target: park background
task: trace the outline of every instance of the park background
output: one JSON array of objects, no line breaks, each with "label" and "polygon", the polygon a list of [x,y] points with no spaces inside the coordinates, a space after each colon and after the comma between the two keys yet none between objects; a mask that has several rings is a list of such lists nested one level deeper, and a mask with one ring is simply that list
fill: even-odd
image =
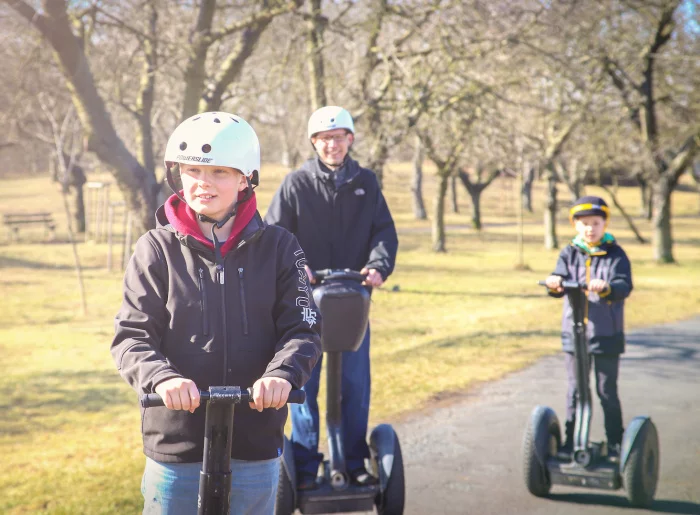
[{"label": "park background", "polygon": [[352,155],[377,173],[397,225],[400,243],[396,269],[386,286],[372,295],[372,423],[402,418],[475,391],[479,383],[495,379],[559,349],[560,303],[548,298],[535,283],[551,272],[558,252],[574,234],[566,216],[572,199],[583,194],[601,195],[612,207],[611,231],[632,258],[635,288],[627,306],[626,330],[697,315],[700,304],[699,82],[697,1],[618,0],[566,2],[523,1],[213,1],[0,1],[0,95],[4,130],[0,137],[0,214],[28,218],[28,213],[44,213],[51,223],[7,225],[0,236],[0,389],[0,456],[0,513],[139,513],[142,458],[136,394],[119,378],[108,351],[120,298],[123,257],[138,236],[153,225],[153,211],[167,194],[161,162],[167,136],[182,119],[201,111],[221,109],[244,116],[260,134],[263,158],[258,199],[263,214],[282,177],[312,153],[305,131],[309,113],[322,104],[342,104],[356,117],[357,141]]}]

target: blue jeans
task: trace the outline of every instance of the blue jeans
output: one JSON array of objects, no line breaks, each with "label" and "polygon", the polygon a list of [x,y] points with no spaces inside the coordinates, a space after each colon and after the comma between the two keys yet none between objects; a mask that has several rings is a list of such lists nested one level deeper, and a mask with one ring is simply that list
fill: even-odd
[{"label": "blue jeans", "polygon": [[[370,456],[366,439],[370,404],[370,330],[368,325],[362,344],[356,352],[343,352],[342,381],[342,407],[343,440],[347,470],[352,471],[364,466],[364,460]],[[306,392],[306,401],[303,405],[291,404],[292,430],[291,438],[297,474],[315,475],[324,456],[318,452],[319,434],[319,409],[317,401],[322,361],[321,357],[313,370],[310,378],[303,388]]]},{"label": "blue jeans", "polygon": [[[161,463],[146,457],[146,465],[142,480],[141,491],[144,498],[143,515],[196,515],[198,510],[199,479],[202,463]],[[269,460],[253,461],[231,460],[232,483],[231,494],[231,515],[273,515],[279,476],[279,458]]]}]

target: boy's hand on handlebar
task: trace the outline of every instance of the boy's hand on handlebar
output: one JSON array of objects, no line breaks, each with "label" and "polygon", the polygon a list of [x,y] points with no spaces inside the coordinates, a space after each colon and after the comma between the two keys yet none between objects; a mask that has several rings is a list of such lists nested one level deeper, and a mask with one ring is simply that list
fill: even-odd
[{"label": "boy's hand on handlebar", "polygon": [[604,291],[609,287],[608,283],[604,280],[600,279],[591,279],[589,283],[588,282],[588,287],[589,291],[596,293],[600,293]]},{"label": "boy's hand on handlebar", "polygon": [[286,404],[292,386],[287,380],[276,377],[266,377],[257,380],[253,386],[253,396],[252,400],[249,404],[251,408],[261,412],[266,408],[273,408],[278,409],[282,407]]},{"label": "boy's hand on handlebar", "polygon": [[366,274],[366,278],[363,284],[378,288],[382,286],[384,281],[380,273],[375,269],[370,269],[364,268],[359,272],[364,275]]},{"label": "boy's hand on handlebar", "polygon": [[173,410],[184,410],[193,413],[200,404],[200,395],[196,384],[191,380],[184,378],[172,378],[159,383],[155,388],[155,392],[159,394],[167,408]]},{"label": "boy's hand on handlebar", "polygon": [[310,284],[316,284],[316,281],[313,273],[311,269],[306,265],[305,266],[305,270]]},{"label": "boy's hand on handlebar", "polygon": [[561,285],[562,283],[562,277],[557,275],[550,275],[545,281],[546,286],[551,290],[555,291],[559,293],[563,292],[564,290]]}]

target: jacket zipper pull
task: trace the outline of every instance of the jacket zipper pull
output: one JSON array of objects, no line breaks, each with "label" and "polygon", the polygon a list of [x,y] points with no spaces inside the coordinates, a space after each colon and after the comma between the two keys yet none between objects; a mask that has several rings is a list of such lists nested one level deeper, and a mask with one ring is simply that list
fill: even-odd
[{"label": "jacket zipper pull", "polygon": [[224,268],[222,265],[218,264],[216,265],[219,284],[223,285],[225,283],[224,278]]},{"label": "jacket zipper pull", "polygon": [[243,273],[244,269],[242,268],[238,268],[239,277],[242,281],[243,277]]}]

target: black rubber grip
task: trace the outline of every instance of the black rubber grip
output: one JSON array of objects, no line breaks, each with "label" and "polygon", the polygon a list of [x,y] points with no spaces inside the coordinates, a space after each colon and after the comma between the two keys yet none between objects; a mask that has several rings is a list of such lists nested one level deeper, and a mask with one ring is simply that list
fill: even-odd
[{"label": "black rubber grip", "polygon": [[[140,397],[140,403],[143,408],[155,407],[160,406],[164,406],[164,402],[158,393],[150,393],[152,394],[147,394]],[[304,390],[292,390],[288,397],[287,403],[302,404],[305,402],[306,394]],[[243,390],[241,397],[242,402],[247,402],[248,398],[251,393],[251,389],[249,387],[248,391]],[[209,398],[209,391],[200,391],[200,397],[201,401],[207,401]]]}]

